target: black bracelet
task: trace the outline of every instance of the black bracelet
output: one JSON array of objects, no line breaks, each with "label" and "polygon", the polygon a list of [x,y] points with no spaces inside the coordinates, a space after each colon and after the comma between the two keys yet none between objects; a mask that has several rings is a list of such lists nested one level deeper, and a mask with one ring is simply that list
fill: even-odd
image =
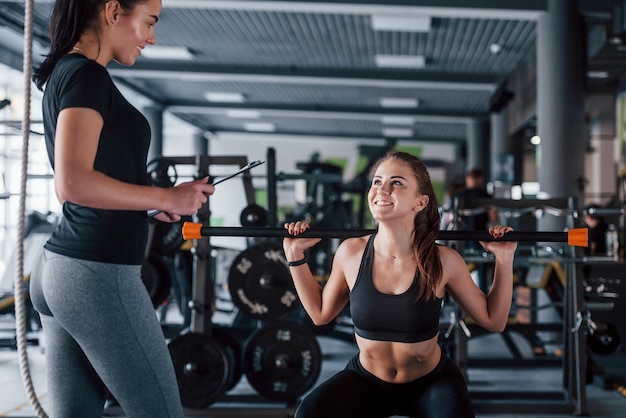
[{"label": "black bracelet", "polygon": [[288,266],[291,267],[299,266],[304,264],[307,263],[307,259],[306,256],[302,258],[302,259],[294,261],[288,261]]}]

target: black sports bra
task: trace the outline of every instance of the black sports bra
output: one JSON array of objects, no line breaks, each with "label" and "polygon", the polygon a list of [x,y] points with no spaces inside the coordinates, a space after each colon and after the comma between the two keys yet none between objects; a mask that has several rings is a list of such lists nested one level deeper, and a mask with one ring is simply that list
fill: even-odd
[{"label": "black sports bra", "polygon": [[356,334],[366,339],[412,343],[428,340],[437,335],[442,302],[440,298],[417,299],[419,275],[418,273],[409,289],[404,293],[396,295],[383,293],[375,288],[372,278],[372,272],[374,253],[374,241],[376,234],[372,234],[368,241],[363,256],[356,281],[350,293],[350,310]]}]

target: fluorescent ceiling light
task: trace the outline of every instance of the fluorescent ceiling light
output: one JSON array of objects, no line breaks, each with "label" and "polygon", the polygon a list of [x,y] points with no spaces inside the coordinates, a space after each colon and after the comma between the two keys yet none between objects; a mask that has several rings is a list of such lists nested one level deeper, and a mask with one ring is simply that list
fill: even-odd
[{"label": "fluorescent ceiling light", "polygon": [[273,132],[277,129],[276,128],[275,124],[271,123],[257,122],[250,122],[244,124],[244,128],[246,131],[259,132]]},{"label": "fluorescent ceiling light", "polygon": [[260,118],[261,114],[260,112],[256,110],[240,109],[229,109],[226,111],[226,115],[231,118],[250,119],[256,119]]},{"label": "fluorescent ceiling light", "polygon": [[233,92],[205,92],[205,97],[208,101],[212,102],[231,103],[243,103],[245,99],[243,93]]},{"label": "fluorescent ceiling light", "polygon": [[380,98],[380,106],[387,108],[414,108],[418,107],[419,103],[418,98],[397,98],[390,97],[386,98]]},{"label": "fluorescent ceiling light", "polygon": [[405,138],[414,136],[413,135],[413,129],[407,128],[383,128],[382,133],[384,137],[401,137]]},{"label": "fluorescent ceiling light", "polygon": [[411,126],[415,123],[415,119],[413,117],[405,116],[382,116],[381,119],[381,123],[387,125],[407,125]]},{"label": "fluorescent ceiling light", "polygon": [[413,17],[397,15],[378,15],[374,14],[371,19],[372,27],[373,30],[383,31],[406,32],[428,32],[431,28],[431,18],[428,16],[411,16]]},{"label": "fluorescent ceiling light", "polygon": [[606,71],[594,71],[592,70],[587,72],[587,76],[590,78],[601,79],[607,78],[609,77],[609,73]]},{"label": "fluorescent ceiling light", "polygon": [[415,68],[420,69],[425,67],[426,61],[424,56],[420,55],[376,55],[375,58],[376,65],[379,67],[394,68]]},{"label": "fluorescent ceiling light", "polygon": [[190,60],[194,59],[194,55],[187,47],[169,46],[146,45],[145,49],[141,50],[141,55],[145,58],[149,59],[166,60]]}]

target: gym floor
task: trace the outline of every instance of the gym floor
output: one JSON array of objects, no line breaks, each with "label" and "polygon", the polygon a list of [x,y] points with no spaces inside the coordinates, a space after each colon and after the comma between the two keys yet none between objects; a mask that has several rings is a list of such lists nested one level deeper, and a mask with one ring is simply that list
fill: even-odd
[{"label": "gym floor", "polygon": [[[515,363],[501,336],[496,334],[486,334],[468,339],[468,355],[470,366],[467,370],[469,388],[475,401],[478,417],[504,418],[541,417],[561,418],[582,415],[593,417],[626,417],[626,393],[621,382],[626,373],[626,351],[621,350],[608,356],[594,357],[597,366],[605,371],[593,374],[591,383],[585,385],[586,395],[583,399],[586,409],[582,414],[578,414],[573,401],[568,401],[563,384],[563,369],[558,366],[531,366],[521,367]],[[30,404],[24,386],[16,349],[9,345],[14,335],[14,318],[10,315],[1,315],[0,320],[0,341],[4,342],[0,350],[0,417],[37,417]],[[236,417],[290,417],[293,413],[293,405],[268,400],[260,396],[248,382],[245,375],[232,389],[204,410],[188,410],[187,416]],[[335,330],[330,334],[318,336],[323,358],[318,384],[345,366],[349,358],[355,353],[355,346],[346,339],[336,337],[340,330]],[[45,411],[47,406],[43,346],[37,344],[39,333],[35,332],[28,335],[29,344],[28,348],[30,373],[39,401]],[[532,358],[532,351],[522,338],[511,335],[523,356]],[[111,407],[106,410],[106,416],[124,416],[119,408]],[[471,366],[472,360],[490,359],[492,364],[488,366]],[[495,358],[497,366],[492,365]]]}]

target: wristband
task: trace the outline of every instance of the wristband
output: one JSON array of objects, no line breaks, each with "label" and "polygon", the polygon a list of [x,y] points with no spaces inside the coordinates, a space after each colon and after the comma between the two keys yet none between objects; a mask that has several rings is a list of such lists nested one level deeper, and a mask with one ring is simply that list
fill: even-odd
[{"label": "wristband", "polygon": [[307,259],[306,256],[302,258],[302,259],[294,261],[288,261],[288,266],[291,267],[299,266],[304,264],[307,263]]}]

